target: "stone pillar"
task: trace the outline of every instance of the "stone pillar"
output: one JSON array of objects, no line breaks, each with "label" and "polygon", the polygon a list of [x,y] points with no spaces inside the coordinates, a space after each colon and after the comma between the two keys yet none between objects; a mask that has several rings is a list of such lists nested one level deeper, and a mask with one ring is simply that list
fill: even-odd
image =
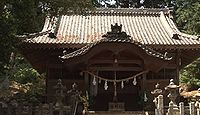
[{"label": "stone pillar", "polygon": [[159,95],[158,98],[158,108],[160,115],[164,115],[164,108],[163,99],[163,95]]},{"label": "stone pillar", "polygon": [[197,110],[197,115],[200,115],[200,103],[198,101]]},{"label": "stone pillar", "polygon": [[182,102],[179,103],[180,115],[184,115],[184,103]]},{"label": "stone pillar", "polygon": [[49,115],[53,115],[53,103],[50,103],[49,106]]},{"label": "stone pillar", "polygon": [[190,102],[189,105],[190,111],[190,115],[195,115],[195,103],[194,102]]},{"label": "stone pillar", "polygon": [[167,112],[168,115],[173,115],[174,110],[173,112],[173,110],[174,104],[175,103],[171,102],[169,104],[168,114]]},{"label": "stone pillar", "polygon": [[43,109],[42,104],[39,104],[38,110],[38,114],[36,115],[42,115],[42,111]]},{"label": "stone pillar", "polygon": [[12,108],[10,104],[8,104],[7,111],[7,115],[12,115],[12,111],[11,113],[12,109]]},{"label": "stone pillar", "polygon": [[62,105],[59,109],[59,115],[64,115],[63,111],[63,107]]}]

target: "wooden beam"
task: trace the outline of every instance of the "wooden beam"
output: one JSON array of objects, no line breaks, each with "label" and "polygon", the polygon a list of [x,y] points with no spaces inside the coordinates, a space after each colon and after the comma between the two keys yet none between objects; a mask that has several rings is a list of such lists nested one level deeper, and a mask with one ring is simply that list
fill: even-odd
[{"label": "wooden beam", "polygon": [[48,68],[63,68],[63,65],[61,64],[48,64]]},{"label": "wooden beam", "polygon": [[105,71],[140,71],[144,70],[140,67],[90,67],[87,69],[92,70]]},{"label": "wooden beam", "polygon": [[[117,60],[117,63],[120,64],[135,64],[142,65],[142,61],[140,60],[119,60],[121,59]],[[95,60],[91,60],[87,63],[91,64],[89,65],[94,64],[104,63],[113,64],[114,62],[114,60],[106,60],[102,59],[104,60],[96,59]]]}]

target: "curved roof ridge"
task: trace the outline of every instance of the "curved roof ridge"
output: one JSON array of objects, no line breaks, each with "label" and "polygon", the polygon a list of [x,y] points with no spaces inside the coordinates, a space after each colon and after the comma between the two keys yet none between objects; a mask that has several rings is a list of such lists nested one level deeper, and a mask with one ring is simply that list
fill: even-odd
[{"label": "curved roof ridge", "polygon": [[45,30],[47,31],[43,31],[34,33],[29,33],[21,35],[16,35],[16,37],[21,38],[27,39],[24,41],[28,41],[33,38],[46,35],[50,33],[49,32],[52,30]]},{"label": "curved roof ridge", "polygon": [[198,36],[192,35],[187,34],[180,31],[178,29],[176,25],[173,21],[171,21],[173,20],[168,17],[164,16],[163,12],[161,10],[161,16],[160,14],[161,21],[163,24],[165,28],[166,26],[166,30],[171,34],[172,34],[173,37],[173,34],[178,34],[178,36],[182,36],[182,37],[190,39],[190,38],[194,40],[198,40]]},{"label": "curved roof ridge", "polygon": [[118,11],[123,11],[121,12],[128,11],[143,11],[156,12],[165,11],[163,12],[170,13],[168,12],[172,10],[169,8],[97,8],[93,11],[97,10],[95,11],[113,11],[111,10]]},{"label": "curved roof ridge", "polygon": [[171,37],[174,36],[172,35],[176,33],[172,28],[166,18],[166,16],[164,16],[164,14],[161,10],[160,15],[161,22],[163,26],[164,28],[165,26],[166,31],[167,29],[168,34],[172,34]]},{"label": "curved roof ridge", "polygon": [[170,11],[170,9],[168,8],[98,8],[90,11],[86,11],[85,14],[86,15],[90,15],[88,14],[95,15],[102,15],[100,14],[105,15],[131,15],[135,14],[140,15],[158,15],[158,16],[160,15],[160,11],[163,11],[165,15],[169,15]]},{"label": "curved roof ridge", "polygon": [[94,9],[93,9],[85,11],[76,12],[72,11],[69,11],[65,14],[63,15],[84,15],[82,16],[89,15],[130,15],[134,14],[143,15],[141,14],[146,15],[159,15],[159,12],[162,11],[164,12],[164,14],[168,15],[171,13],[169,12],[173,10],[169,8],[96,8]]},{"label": "curved roof ridge", "polygon": [[57,18],[59,17],[51,17],[53,18],[47,17],[45,20],[45,21],[42,31],[34,33],[29,33],[21,35],[16,35],[16,37],[20,38],[24,38],[25,40],[25,42],[35,42],[34,38],[38,37],[45,36],[50,33],[56,34],[58,26],[59,26],[59,21],[61,21]]},{"label": "curved roof ridge", "polygon": [[137,45],[137,46],[146,52],[146,54],[150,55],[151,56],[165,60],[170,60],[173,58],[171,57],[167,57],[167,52],[164,54],[158,52],[148,47],[143,44],[138,42],[131,39],[123,39],[125,40],[117,39],[109,39],[106,38],[102,39],[93,43],[89,44],[88,44],[85,46],[84,46],[81,48],[73,52],[66,54],[65,49],[63,52],[63,56],[59,56],[60,59],[64,60],[79,56],[81,56],[87,53],[90,49],[98,44],[103,43],[107,43],[105,42],[111,43],[109,42],[124,43],[129,43]]},{"label": "curved roof ridge", "polygon": [[189,39],[191,38],[191,39],[199,41],[199,37],[195,35],[192,35],[181,32],[179,32],[179,36],[180,35]]},{"label": "curved roof ridge", "polygon": [[170,19],[169,18],[170,23],[171,24],[169,25],[174,27],[172,29],[178,33],[176,34],[178,34],[184,37],[188,38],[192,38],[193,40],[197,40],[198,38],[198,36],[188,34],[184,33],[179,30],[178,29],[175,23]]}]

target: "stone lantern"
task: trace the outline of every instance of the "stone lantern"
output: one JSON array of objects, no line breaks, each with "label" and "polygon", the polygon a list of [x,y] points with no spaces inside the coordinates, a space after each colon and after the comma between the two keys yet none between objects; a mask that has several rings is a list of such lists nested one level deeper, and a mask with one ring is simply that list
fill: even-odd
[{"label": "stone lantern", "polygon": [[64,93],[64,89],[66,89],[62,84],[62,80],[60,79],[59,78],[57,83],[55,87],[54,85],[54,87],[56,91],[55,98],[56,96],[56,102],[55,106],[60,106],[58,107],[63,106],[63,103],[62,102],[64,97],[65,97]]},{"label": "stone lantern", "polygon": [[155,95],[154,96],[154,98],[153,102],[155,103],[155,108],[156,106],[155,110],[155,114],[163,115],[164,111],[163,98],[162,92],[163,92],[161,88],[160,90],[160,86],[158,82],[155,86],[155,88],[152,92],[151,90],[151,94]]},{"label": "stone lantern", "polygon": [[151,94],[155,95],[154,96],[154,99],[153,101],[155,104],[156,109],[158,105],[158,96],[162,94],[162,89],[160,89],[160,84],[158,82],[155,86],[155,88],[152,92],[151,90]]},{"label": "stone lantern", "polygon": [[175,84],[173,79],[171,79],[169,85],[165,87],[165,90],[168,90],[169,92],[168,96],[170,100],[170,104],[172,105],[173,104],[174,106],[178,106],[176,104],[176,99],[178,95],[178,91],[180,90],[178,90],[180,86],[179,86]]},{"label": "stone lantern", "polygon": [[196,107],[200,107],[200,88],[199,88],[197,93],[193,96],[193,98],[196,102],[195,105]]},{"label": "stone lantern", "polygon": [[157,97],[162,94],[162,89],[160,89],[160,84],[158,82],[155,86],[155,88],[152,92],[151,90],[151,94],[155,95],[153,96],[156,97]]}]

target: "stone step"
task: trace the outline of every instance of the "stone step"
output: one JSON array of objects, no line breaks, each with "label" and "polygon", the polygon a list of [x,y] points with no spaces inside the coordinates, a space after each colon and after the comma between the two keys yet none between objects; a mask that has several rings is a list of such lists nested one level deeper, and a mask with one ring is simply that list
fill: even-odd
[{"label": "stone step", "polygon": [[151,115],[149,114],[147,113],[149,112],[141,111],[123,111],[119,112],[115,111],[90,111],[86,114],[89,115]]}]

